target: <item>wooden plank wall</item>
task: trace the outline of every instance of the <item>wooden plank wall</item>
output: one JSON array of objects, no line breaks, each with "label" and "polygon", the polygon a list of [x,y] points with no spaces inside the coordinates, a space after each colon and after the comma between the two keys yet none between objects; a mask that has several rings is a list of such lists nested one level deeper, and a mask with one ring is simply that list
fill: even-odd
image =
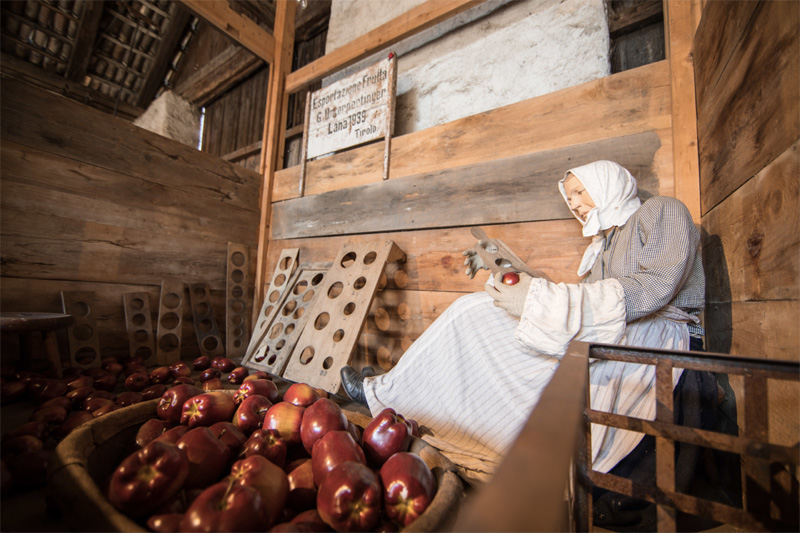
[{"label": "wooden plank wall", "polygon": [[[60,96],[4,76],[1,103],[1,153],[2,281],[0,301],[3,311],[61,312],[60,291],[94,291],[99,299],[94,312],[103,354],[128,354],[122,295],[126,292],[145,291],[150,295],[151,310],[157,312],[161,281],[169,276],[189,283],[208,282],[212,290],[212,304],[220,329],[224,331],[227,242],[247,243],[255,255],[258,219],[259,175]],[[197,343],[187,297],[184,309],[183,357],[196,356]]]},{"label": "wooden plank wall", "polygon": [[298,197],[299,167],[293,167],[276,172],[267,274],[273,272],[282,248],[300,248],[300,262],[331,262],[343,243],[394,240],[408,255],[406,263],[389,267],[387,287],[375,298],[353,361],[357,366],[369,364],[390,369],[415,339],[459,295],[482,290],[484,276],[471,280],[464,276],[462,251],[475,244],[469,228],[483,226],[490,237],[503,239],[524,260],[557,280],[576,281],[578,264],[588,240],[581,237],[579,223],[572,218],[557,191],[556,182],[568,168],[597,159],[616,159],[639,176],[645,195],[673,193],[669,65],[663,61],[393,139],[390,180],[382,183],[383,146],[382,141],[308,163],[305,197]]},{"label": "wooden plank wall", "polygon": [[[706,320],[710,350],[782,360],[800,360],[800,179],[800,41],[797,30],[800,19],[800,3],[794,2],[707,2],[695,39],[694,48],[696,83],[704,260],[708,283]],[[770,390],[773,414],[785,423],[770,425],[770,434],[788,444],[795,444],[800,430],[796,415],[800,401],[796,389],[773,385]]]}]

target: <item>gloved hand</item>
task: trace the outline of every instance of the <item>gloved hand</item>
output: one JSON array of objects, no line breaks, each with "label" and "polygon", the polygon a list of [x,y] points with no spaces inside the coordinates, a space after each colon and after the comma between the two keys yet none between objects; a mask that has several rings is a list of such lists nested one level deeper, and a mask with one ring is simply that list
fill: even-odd
[{"label": "gloved hand", "polygon": [[520,281],[514,285],[507,285],[502,282],[503,273],[496,273],[493,279],[494,283],[494,287],[486,285],[485,289],[490,296],[495,300],[494,305],[503,309],[513,316],[518,318],[522,315],[529,288],[533,278],[524,272],[519,273]]},{"label": "gloved hand", "polygon": [[[488,270],[488,266],[486,266],[476,250],[472,249],[463,252],[463,254],[466,258],[464,264],[467,267],[465,273],[471,279],[474,277],[478,270],[484,269]],[[486,242],[482,241],[478,241],[478,246],[485,246]]]}]

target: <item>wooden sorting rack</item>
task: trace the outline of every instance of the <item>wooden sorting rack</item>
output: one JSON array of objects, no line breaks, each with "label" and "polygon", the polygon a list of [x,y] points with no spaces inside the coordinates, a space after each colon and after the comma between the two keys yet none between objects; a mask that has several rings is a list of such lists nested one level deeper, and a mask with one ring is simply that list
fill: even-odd
[{"label": "wooden sorting rack", "polygon": [[211,302],[211,291],[208,283],[192,283],[189,288],[190,299],[195,330],[197,337],[198,345],[200,353],[211,358],[223,355],[224,351],[221,335],[219,331]]},{"label": "wooden sorting rack", "polygon": [[63,312],[72,316],[74,321],[68,328],[69,354],[71,363],[73,367],[84,369],[101,366],[101,355],[99,341],[94,317],[92,313],[95,302],[95,293],[79,291],[73,292],[61,291]]},{"label": "wooden sorting rack", "polygon": [[141,357],[146,366],[154,366],[157,362],[153,332],[149,294],[145,292],[123,293],[123,299],[126,327],[128,333],[130,357]]},{"label": "wooden sorting rack", "polygon": [[183,319],[183,309],[185,285],[182,280],[162,280],[157,331],[157,365],[168,365],[179,361],[181,352],[182,329]]},{"label": "wooden sorting rack", "polygon": [[226,287],[226,312],[225,316],[226,324],[226,333],[225,352],[227,358],[241,358],[245,356],[248,344],[248,334],[247,289],[251,283],[249,279],[249,250],[248,245],[228,242],[228,257]]}]

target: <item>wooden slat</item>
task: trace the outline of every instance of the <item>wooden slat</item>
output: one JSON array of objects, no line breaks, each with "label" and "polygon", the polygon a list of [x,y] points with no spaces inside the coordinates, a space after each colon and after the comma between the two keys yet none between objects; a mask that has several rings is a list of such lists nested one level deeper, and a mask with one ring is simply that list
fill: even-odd
[{"label": "wooden slat", "polygon": [[701,196],[703,214],[707,212],[782,153],[800,137],[800,36],[797,29],[800,18],[800,2],[760,2],[729,59],[721,58],[726,65],[712,91],[707,93],[704,99],[698,101],[698,128],[700,172],[703,177]]},{"label": "wooden slat", "polygon": [[292,93],[323,78],[328,75],[353,64],[408,37],[418,33],[483,2],[485,0],[429,0],[424,3],[411,9],[402,15],[370,31],[288,75],[285,89],[288,93]]},{"label": "wooden slat", "polygon": [[176,93],[198,106],[203,106],[215,99],[263,65],[263,61],[249,51],[238,46],[231,46],[216,56],[191,75],[182,79],[175,88]]},{"label": "wooden slat", "polygon": [[658,192],[657,176],[650,174],[660,143],[657,133],[650,132],[484,163],[433,173],[393,180],[276,203],[273,208],[272,235],[274,239],[395,231],[402,230],[555,219],[569,219],[572,215],[555,185],[568,169],[600,159],[609,159],[619,162],[637,176],[640,192],[644,197]]},{"label": "wooden slat", "polygon": [[707,275],[707,287],[708,301],[717,303],[758,300],[796,300],[800,299],[800,217],[800,183],[797,178],[800,167],[800,140],[774,160],[774,161],[703,217],[705,267]]},{"label": "wooden slat", "polygon": [[[666,60],[624,72],[434,127],[394,138],[392,142],[391,179],[425,173],[578,144],[650,131],[658,131],[662,145],[652,169],[659,177],[663,193],[673,194],[672,176],[671,103],[669,69]],[[383,142],[370,145],[309,162],[305,193],[311,195],[380,181],[383,162]],[[300,179],[300,167],[296,166],[275,173],[274,201],[296,198]]]},{"label": "wooden slat", "polygon": [[613,38],[618,36],[641,28],[647,25],[652,24],[661,20],[664,12],[662,0],[637,0],[639,1],[629,3],[623,8],[611,9],[608,18],[609,33]]},{"label": "wooden slat", "polygon": [[700,182],[697,137],[697,122],[692,47],[693,39],[701,14],[699,0],[665,0],[664,5],[664,15],[668,62],[670,66],[670,71],[672,102],[673,162],[675,181],[675,196],[687,206],[695,222],[700,224]]},{"label": "wooden slat", "polygon": [[215,26],[224,33],[268,63],[272,64],[275,60],[276,46],[276,39],[265,30],[260,27],[251,19],[237,13],[229,7],[228,2],[223,0],[180,0],[184,5],[199,16]]}]

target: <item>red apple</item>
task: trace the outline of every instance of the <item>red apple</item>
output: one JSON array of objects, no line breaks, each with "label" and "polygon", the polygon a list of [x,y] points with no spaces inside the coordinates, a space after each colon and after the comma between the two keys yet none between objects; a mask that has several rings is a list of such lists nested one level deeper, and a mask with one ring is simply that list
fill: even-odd
[{"label": "red apple", "polygon": [[300,511],[314,508],[316,504],[316,498],[317,490],[313,476],[312,463],[310,458],[306,458],[292,463],[296,465],[289,470],[287,475],[290,490],[287,503],[290,508],[296,511]]},{"label": "red apple", "polygon": [[199,426],[210,426],[218,422],[225,421],[230,421],[233,417],[236,407],[231,395],[227,393],[211,391],[194,396],[184,403],[181,416],[180,423],[188,426],[190,429]]},{"label": "red apple", "polygon": [[194,370],[198,371],[202,371],[210,368],[211,364],[211,360],[207,355],[202,355],[194,360],[192,365]]},{"label": "red apple", "polygon": [[238,404],[242,402],[246,397],[253,395],[260,395],[266,397],[270,402],[274,404],[278,402],[279,394],[277,386],[273,381],[264,379],[262,380],[256,379],[254,380],[247,380],[240,385],[234,395],[234,401]]},{"label": "red apple", "polygon": [[182,451],[189,461],[189,472],[184,484],[184,488],[201,488],[217,481],[229,464],[229,451],[226,445],[207,427],[196,427],[186,432],[176,443],[177,447]]},{"label": "red apple", "polygon": [[192,372],[191,368],[185,361],[179,361],[169,365],[169,369],[172,377],[176,379],[180,377],[190,377]]},{"label": "red apple", "polygon": [[221,372],[216,368],[207,368],[200,373],[199,380],[202,382],[221,377]]},{"label": "red apple", "polygon": [[116,360],[112,360],[102,364],[101,368],[107,371],[110,375],[118,376],[124,372],[124,366]]},{"label": "red apple", "polygon": [[81,387],[72,390],[66,393],[65,398],[69,399],[71,403],[73,408],[82,409],[84,401],[93,393],[97,390],[93,387]]},{"label": "red apple", "polygon": [[391,455],[397,452],[407,452],[410,445],[411,439],[411,428],[402,415],[397,414],[393,408],[385,408],[365,427],[362,437],[362,446],[367,457],[378,466],[383,464]]},{"label": "red apple", "polygon": [[32,435],[43,441],[45,440],[48,433],[46,423],[39,421],[29,421],[18,426],[3,434],[2,441],[5,442],[9,439],[22,435]]},{"label": "red apple", "polygon": [[188,508],[181,521],[179,531],[184,532],[208,532],[265,531],[268,523],[265,513],[261,493],[254,488],[223,481],[210,486],[203,491]]},{"label": "red apple", "polygon": [[149,373],[147,369],[144,365],[132,365],[125,368],[124,372],[125,378],[133,374],[146,374],[149,378]]},{"label": "red apple", "polygon": [[142,401],[147,401],[158,398],[161,398],[166,391],[168,387],[164,384],[155,384],[146,388],[141,391],[142,397]]},{"label": "red apple", "polygon": [[301,444],[300,429],[305,408],[285,401],[280,401],[269,408],[264,419],[263,429],[276,429],[288,445]]},{"label": "red apple", "polygon": [[166,431],[174,426],[174,423],[157,418],[153,418],[146,421],[139,429],[136,435],[135,440],[136,445],[141,448],[145,446],[160,436]]},{"label": "red apple", "polygon": [[348,430],[351,434],[356,442],[361,443],[362,441],[362,432],[361,428],[352,422],[353,421],[348,420]]},{"label": "red apple", "polygon": [[229,373],[228,377],[228,381],[232,384],[239,384],[243,383],[244,379],[249,375],[249,370],[244,367],[236,367]]},{"label": "red apple", "polygon": [[94,379],[94,386],[96,389],[105,391],[112,392],[116,389],[118,380],[117,376],[112,374],[106,373],[105,375],[98,377]]},{"label": "red apple", "polygon": [[159,418],[176,423],[180,422],[184,403],[194,396],[201,394],[203,391],[195,386],[186,384],[178,384],[168,389],[162,396],[157,405],[156,412]]},{"label": "red apple", "polygon": [[111,406],[116,406],[115,401],[110,399],[104,398],[89,398],[84,401],[84,410],[92,413],[98,409],[102,407]]},{"label": "red apple", "polygon": [[186,434],[189,430],[188,426],[181,425],[177,425],[165,431],[160,435],[152,441],[160,441],[172,444],[177,444],[178,440]]},{"label": "red apple", "polygon": [[331,470],[319,487],[317,498],[317,510],[324,521],[337,531],[370,531],[379,523],[382,504],[382,492],[379,478],[376,473],[364,464],[356,461],[348,461],[340,464]]},{"label": "red apple", "polygon": [[128,368],[132,366],[143,366],[144,364],[144,358],[141,356],[134,356],[127,359],[124,363],[124,368]]},{"label": "red apple", "polygon": [[91,376],[83,375],[67,382],[68,392],[82,387],[94,387],[94,380]]},{"label": "red apple", "polygon": [[277,430],[273,429],[267,430],[259,429],[254,431],[242,446],[240,454],[243,457],[249,457],[253,455],[259,455],[264,457],[279,467],[283,467],[286,461],[287,455],[287,445],[285,441]]},{"label": "red apple", "polygon": [[101,368],[97,367],[90,367],[92,368],[84,369],[84,373],[89,376],[96,380],[101,377],[108,376],[109,372]]},{"label": "red apple", "polygon": [[408,419],[407,417],[406,421],[411,427],[413,437],[421,437],[421,435],[419,425],[417,421],[413,419]]},{"label": "red apple", "polygon": [[59,427],[55,435],[61,440],[75,429],[87,422],[92,421],[94,417],[91,412],[83,411],[76,411],[71,413]]},{"label": "red apple", "polygon": [[182,377],[175,378],[173,383],[173,387],[174,386],[182,384],[194,385],[195,384],[194,380],[190,377],[184,376],[180,376]]},{"label": "red apple", "polygon": [[215,377],[202,382],[202,389],[207,392],[211,391],[222,390],[224,387],[222,382],[219,377]]},{"label": "red apple", "polygon": [[186,480],[190,470],[190,464],[185,455],[174,445],[163,442],[154,441],[125,458],[114,472],[109,483],[108,496],[109,500],[115,507],[132,516],[143,516],[152,512],[171,498],[179,491]]},{"label": "red apple", "polygon": [[115,393],[107,391],[101,390],[97,390],[90,392],[84,401],[93,399],[98,398],[108,399],[116,402],[117,397],[118,397]]},{"label": "red apple", "polygon": [[54,406],[60,406],[70,411],[72,410],[72,403],[70,399],[65,396],[61,396],[48,400],[40,405],[38,409]]},{"label": "red apple", "polygon": [[228,480],[235,484],[250,487],[258,490],[261,495],[268,527],[277,521],[286,503],[289,492],[289,483],[286,473],[278,466],[260,455],[254,455],[240,460],[233,464]]},{"label": "red apple", "polygon": [[502,277],[501,282],[507,285],[514,285],[518,283],[520,279],[518,272],[506,272]]},{"label": "red apple", "polygon": [[146,523],[148,528],[152,531],[159,533],[176,533],[180,531],[180,524],[183,517],[183,513],[166,513],[149,516]]},{"label": "red apple", "polygon": [[264,371],[255,371],[244,378],[244,381],[254,380],[261,379],[271,380],[272,379],[270,375],[266,372]]},{"label": "red apple", "polygon": [[27,390],[32,397],[38,401],[43,402],[53,398],[65,395],[68,390],[67,384],[60,380],[44,378],[38,378],[29,382]]},{"label": "red apple", "polygon": [[90,412],[94,418],[99,417],[114,411],[121,408],[121,406],[114,404],[107,404],[99,407],[91,411]]},{"label": "red apple", "polygon": [[208,427],[227,447],[231,458],[237,457],[248,437],[232,423],[227,421],[220,421]]},{"label": "red apple", "polygon": [[118,396],[116,401],[117,405],[122,406],[122,407],[132,405],[143,401],[143,395],[141,392],[127,391],[122,393]]},{"label": "red apple", "polygon": [[53,450],[43,449],[31,451],[22,452],[7,462],[15,486],[28,489],[41,488],[46,485],[48,463],[53,455]]},{"label": "red apple", "polygon": [[315,442],[330,431],[343,431],[348,429],[348,420],[338,404],[331,400],[326,398],[320,398],[305,409],[301,424],[301,439],[304,447],[310,454]]},{"label": "red apple", "polygon": [[69,412],[64,407],[56,405],[57,406],[52,406],[35,410],[29,417],[29,421],[39,421],[43,422],[49,426],[57,426],[64,422]]},{"label": "red apple", "polygon": [[244,434],[249,435],[263,426],[266,413],[273,403],[264,396],[258,395],[252,395],[244,399],[238,406],[234,415],[234,423]]},{"label": "red apple", "polygon": [[134,391],[138,392],[150,385],[150,378],[148,374],[143,372],[139,372],[129,375],[125,380],[124,385],[126,389],[130,391]]},{"label": "red apple", "polygon": [[2,456],[16,455],[25,452],[41,450],[44,446],[42,440],[32,435],[19,435],[21,436],[6,440],[2,445]]},{"label": "red apple", "polygon": [[311,455],[313,474],[315,483],[318,488],[331,470],[339,464],[350,461],[366,464],[366,460],[364,452],[348,431],[330,431],[315,443]]},{"label": "red apple", "polygon": [[152,370],[149,374],[150,382],[153,384],[164,384],[168,382],[172,379],[172,375],[168,366],[161,366]]},{"label": "red apple", "polygon": [[[324,522],[316,508],[312,509],[309,509],[299,513],[288,523],[295,528],[293,531],[297,531],[318,532],[322,533],[331,531],[330,526]],[[289,528],[284,531],[291,531]]]},{"label": "red apple", "polygon": [[433,474],[423,459],[415,454],[407,452],[398,452],[386,460],[380,469],[379,474],[384,490],[383,495],[384,509],[388,517],[396,522],[402,527],[407,527],[425,511],[435,496],[436,490],[436,482]]},{"label": "red apple", "polygon": [[304,407],[308,407],[321,398],[316,389],[305,383],[294,383],[288,387],[283,396],[283,401]]},{"label": "red apple", "polygon": [[15,402],[23,398],[27,392],[27,388],[26,384],[20,381],[14,381],[12,382],[7,382],[0,385],[0,401],[4,404]]},{"label": "red apple", "polygon": [[211,366],[218,369],[223,373],[228,373],[232,371],[237,367],[236,363],[232,360],[228,358],[222,357],[215,357],[212,361]]}]

